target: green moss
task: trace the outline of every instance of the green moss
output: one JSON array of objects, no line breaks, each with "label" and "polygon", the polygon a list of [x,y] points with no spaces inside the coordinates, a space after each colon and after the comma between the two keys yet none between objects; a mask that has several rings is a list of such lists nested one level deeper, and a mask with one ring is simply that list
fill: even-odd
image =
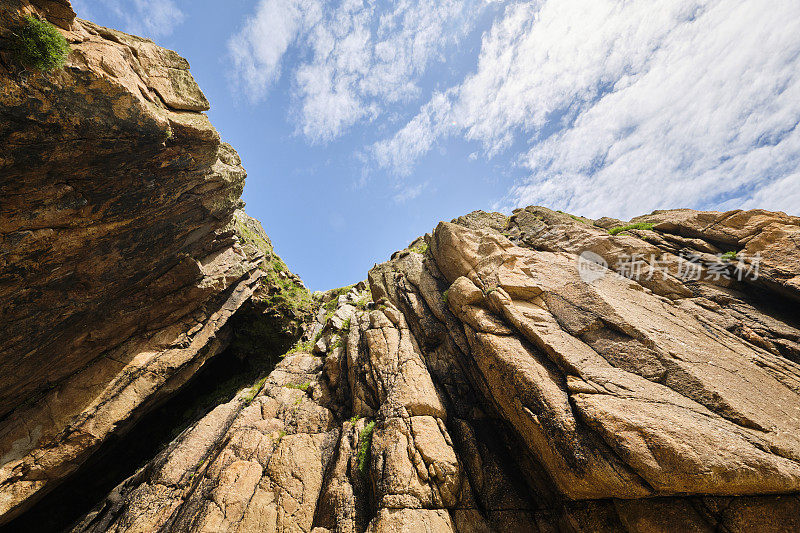
[{"label": "green moss", "polygon": [[288,384],[284,385],[285,388],[296,389],[306,392],[310,386],[310,382],[304,382],[306,383],[298,384]]},{"label": "green moss", "polygon": [[359,432],[359,446],[357,458],[359,471],[365,475],[367,466],[371,455],[371,445],[375,421],[371,421],[365,425],[365,427]]},{"label": "green moss", "polygon": [[637,223],[624,226],[618,227],[613,228],[608,230],[609,234],[616,235],[624,231],[633,230],[653,230],[654,224],[652,223]]},{"label": "green moss", "polygon": [[355,424],[359,421],[361,417],[357,416],[359,415],[355,415],[350,418],[350,422],[351,424]]},{"label": "green moss", "polygon": [[331,309],[330,304],[334,310],[338,304],[338,297],[344,295],[345,295],[351,291],[356,284],[352,284],[341,288],[333,289],[327,293],[326,292],[326,297],[331,298],[325,303],[326,308]]},{"label": "green moss", "polygon": [[737,259],[738,253],[734,251],[730,251],[721,255],[721,259],[725,261],[733,261]]},{"label": "green moss", "polygon": [[443,302],[446,304],[448,303],[449,288],[443,292],[442,297]]},{"label": "green moss", "polygon": [[372,299],[371,289],[367,288],[366,293],[362,296],[359,299],[355,304],[357,308],[363,310],[367,308]]},{"label": "green moss", "polygon": [[27,16],[24,25],[13,32],[11,47],[14,58],[23,66],[43,71],[49,71],[63,67],[70,48],[64,37],[55,26],[46,21]]},{"label": "green moss", "polygon": [[410,251],[415,252],[421,254],[425,254],[428,250],[428,244],[423,242],[423,243],[410,249]]},{"label": "green moss", "polygon": [[207,459],[208,458],[204,459],[197,465],[192,473],[189,477],[190,481],[194,479],[197,475],[199,475],[207,460]]},{"label": "green moss", "polygon": [[334,313],[338,306],[338,297],[336,297],[329,301],[324,304],[324,308],[332,315]]},{"label": "green moss", "polygon": [[351,318],[347,318],[342,324],[341,330],[344,331],[349,331],[351,326]]},{"label": "green moss", "polygon": [[265,376],[260,379],[257,383],[253,385],[248,393],[245,397],[245,404],[248,405],[253,401],[263,387],[268,377],[269,376]]},{"label": "green moss", "polygon": [[235,224],[237,233],[244,244],[249,244],[255,247],[262,252],[265,256],[270,257],[272,254],[273,250],[270,244],[255,231],[249,227],[245,221],[237,218]]},{"label": "green moss", "polygon": [[312,341],[305,341],[303,342],[299,341],[286,352],[283,356],[284,357],[287,355],[300,352],[305,353],[309,353],[313,350],[313,345]]},{"label": "green moss", "polygon": [[274,256],[272,262],[272,267],[273,271],[277,273],[284,272],[288,272],[288,268],[282,260],[276,256]]}]

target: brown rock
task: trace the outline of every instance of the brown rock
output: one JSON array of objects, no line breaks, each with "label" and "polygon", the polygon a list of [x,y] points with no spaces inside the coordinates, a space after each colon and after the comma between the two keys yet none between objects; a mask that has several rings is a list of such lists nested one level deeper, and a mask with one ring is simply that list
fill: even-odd
[{"label": "brown rock", "polygon": [[[533,531],[798,531],[797,510],[800,488],[800,269],[800,218],[766,211],[703,212],[685,209],[655,212],[628,222],[604,218],[595,221],[533,206],[506,215],[479,211],[442,224],[370,271],[368,281],[312,297],[276,255],[261,225],[238,210],[245,174],[235,150],[221,142],[202,111],[209,106],[180,56],[148,41],[77,19],[65,0],[13,0],[0,6],[0,32],[11,28],[26,13],[46,17],[63,30],[73,47],[64,70],[48,74],[23,72],[3,55],[0,134],[7,149],[0,158],[0,297],[4,298],[0,344],[0,521],[7,524],[63,480],[88,469],[111,438],[122,438],[141,418],[188,384],[208,360],[225,351],[257,362],[263,379],[237,393],[228,392],[137,470],[74,526],[74,531],[516,532]],[[687,260],[698,266],[695,278],[684,275]]]}]

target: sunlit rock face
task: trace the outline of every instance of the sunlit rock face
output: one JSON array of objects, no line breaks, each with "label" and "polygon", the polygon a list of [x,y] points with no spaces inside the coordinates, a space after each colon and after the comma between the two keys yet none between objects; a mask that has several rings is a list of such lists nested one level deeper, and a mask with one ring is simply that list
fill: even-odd
[{"label": "sunlit rock face", "polygon": [[[6,1],[0,9],[0,38],[29,13],[51,20],[72,44],[64,69],[46,73],[21,69],[5,51],[0,62],[0,247],[0,530],[21,531],[37,525],[77,531],[303,531],[310,532],[477,531],[800,531],[800,314],[800,218],[764,211],[660,211],[628,221],[591,220],[535,206],[506,214],[475,212],[441,224],[368,272],[364,282],[312,296],[279,259],[261,225],[240,211],[245,172],[234,149],[223,143],[202,112],[209,106],[181,57],[150,42],[76,19],[67,1]],[[60,494],[81,493],[99,468],[109,470],[92,487],[98,498],[83,501],[60,521],[54,519]],[[108,453],[124,454],[126,442],[147,454],[141,462],[115,461]]]},{"label": "sunlit rock face", "polygon": [[255,292],[264,293],[265,265],[274,266],[271,245],[257,222],[252,222],[240,211],[245,172],[234,149],[223,143],[203,112],[209,106],[182,57],[151,42],[76,19],[67,1],[13,2],[0,5],[0,34],[7,38],[29,15],[51,20],[72,46],[64,68],[45,73],[23,68],[4,50],[0,64],[0,210],[0,478],[0,522],[8,520],[77,468],[110,434],[120,431],[191,378],[194,372],[229,343],[226,321]]},{"label": "sunlit rock face", "polygon": [[[742,249],[779,225],[789,235],[799,221],[779,213],[658,213],[632,223],[585,220],[534,206],[511,215],[477,212],[443,224],[370,271],[366,282],[316,296],[316,312],[301,342],[261,381],[211,412],[85,516],[74,531],[139,531],[159,529],[246,531],[665,531],[670,530],[795,531],[800,483],[800,366],[795,362],[800,334],[794,299],[768,277],[775,271],[792,272],[791,260],[769,260],[764,248],[751,247],[732,259],[730,242],[690,230],[687,221],[705,218],[722,233],[744,226],[724,221],[762,219],[763,224],[742,233],[731,248]],[[610,265],[585,273],[580,251],[590,251]],[[798,257],[798,249],[784,242],[781,257]],[[635,271],[626,266],[630,256],[647,263]],[[699,275],[687,276],[685,263],[696,264]]]}]

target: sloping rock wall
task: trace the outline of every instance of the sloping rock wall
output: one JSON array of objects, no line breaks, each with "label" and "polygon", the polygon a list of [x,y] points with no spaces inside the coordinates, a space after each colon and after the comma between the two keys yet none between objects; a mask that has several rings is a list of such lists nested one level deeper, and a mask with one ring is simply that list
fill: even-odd
[{"label": "sloping rock wall", "polygon": [[[209,360],[221,353],[263,363],[261,380],[232,395],[194,422],[73,526],[75,531],[303,531],[307,532],[482,531],[800,531],[800,314],[800,218],[761,210],[724,212],[658,211],[627,222],[607,218],[591,220],[535,206],[504,214],[475,212],[439,226],[369,272],[367,282],[312,296],[276,255],[261,225],[240,211],[245,172],[234,149],[223,143],[203,112],[209,105],[180,56],[151,42],[77,19],[67,0],[7,0],[0,7],[0,266],[0,527],[13,531],[22,513],[36,523],[37,500],[77,472],[86,472],[105,444],[124,435],[190,383]],[[5,43],[26,14],[50,20],[73,48],[63,69],[44,74],[17,66]],[[275,352],[286,352],[273,370]]]},{"label": "sloping rock wall", "polygon": [[[6,48],[0,47],[0,213],[0,428],[0,523],[10,520],[75,470],[110,436],[124,431],[143,414],[177,391],[207,361],[231,342],[228,319],[255,294],[276,295],[291,289],[288,301],[308,300],[307,291],[277,257],[259,224],[240,212],[245,172],[235,151],[221,140],[203,112],[209,106],[182,57],[142,39],[76,19],[67,1],[4,1],[0,7],[0,45],[27,15],[45,18],[60,28],[72,47],[64,69],[44,73],[20,68]],[[276,335],[289,345],[299,333],[297,317],[309,310],[285,305],[273,311]]]},{"label": "sloping rock wall", "polygon": [[[677,274],[638,282],[602,267],[600,276],[585,281],[573,239],[616,260],[627,250],[653,250],[666,262],[680,262],[688,250],[713,252],[713,242],[653,228],[616,232],[542,208],[528,208],[509,216],[477,212],[440,226],[369,272],[369,283],[322,295],[316,318],[304,341],[278,365],[252,403],[244,407],[241,397],[219,408],[220,414],[239,409],[234,421],[212,414],[149,466],[123,484],[74,531],[190,530],[355,532],[424,531],[799,531],[796,511],[800,489],[800,367],[793,360],[792,344],[798,340],[797,315],[786,314],[785,290],[747,278],[686,280]],[[200,449],[209,452],[200,470],[186,469]],[[165,476],[191,478],[164,494]],[[204,445],[190,444],[190,434],[214,434]],[[780,214],[758,213],[780,224],[797,222]],[[779,260],[771,268],[792,272],[791,261]],[[685,213],[652,215],[677,222]],[[783,243],[784,257],[799,254]],[[729,213],[712,215],[717,219],[736,219]],[[751,342],[754,334],[773,343]]]}]

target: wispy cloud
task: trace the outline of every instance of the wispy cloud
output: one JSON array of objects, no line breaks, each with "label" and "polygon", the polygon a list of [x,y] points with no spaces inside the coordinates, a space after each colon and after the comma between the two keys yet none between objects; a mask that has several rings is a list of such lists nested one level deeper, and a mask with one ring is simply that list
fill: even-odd
[{"label": "wispy cloud", "polygon": [[397,203],[402,204],[419,197],[428,186],[429,182],[426,182],[411,186],[401,186],[399,192],[393,196],[393,200]]},{"label": "wispy cloud", "polygon": [[[106,8],[119,18],[125,31],[148,38],[157,38],[171,34],[175,27],[183,22],[185,15],[178,7],[174,0],[98,0],[97,4]],[[92,18],[94,9],[98,7],[88,0],[72,0],[73,6],[79,16]]]},{"label": "wispy cloud", "polygon": [[228,46],[234,69],[234,80],[253,102],[265,97],[271,86],[280,74],[282,59],[288,48],[311,26],[318,22],[321,16],[322,3],[317,0],[261,0],[257,6],[255,14],[246,20],[242,29],[229,40]]},{"label": "wispy cloud", "polygon": [[[364,167],[384,169],[400,177],[413,173],[421,158],[446,140],[474,144],[469,160],[499,158],[518,172],[517,182],[508,182],[502,208],[538,203],[589,215],[611,214],[622,218],[665,206],[732,207],[757,205],[797,211],[800,173],[800,4],[795,0],[775,0],[768,5],[750,0],[591,0],[549,0],[498,2],[505,7],[486,11],[492,2],[473,0],[399,0],[390,4],[361,0],[260,0],[256,10],[230,42],[234,80],[254,102],[264,97],[283,75],[292,92],[292,116],[298,133],[311,143],[329,143],[358,125],[371,124],[388,136],[355,152],[367,155]],[[461,77],[445,81],[444,66],[464,61],[463,41],[470,32],[483,30],[477,59]],[[416,189],[411,186],[393,199],[402,201]]]},{"label": "wispy cloud", "polygon": [[325,142],[336,138],[358,122],[372,121],[386,113],[393,104],[405,103],[421,95],[420,80],[433,64],[444,60],[443,49],[458,43],[468,32],[488,4],[482,0],[405,0],[384,4],[354,0],[324,3],[318,0],[261,0],[254,15],[247,19],[241,31],[232,37],[229,44],[235,81],[254,102],[264,98],[281,73],[281,64],[292,49],[299,55],[290,72],[299,132],[313,142]]},{"label": "wispy cloud", "polygon": [[371,147],[377,164],[405,173],[444,136],[482,143],[484,156],[491,157],[523,141],[529,148],[510,155],[528,174],[509,190],[505,207],[541,203],[591,215],[610,214],[625,217],[663,206],[724,206],[757,205],[797,210],[799,182],[797,171],[800,155],[800,4],[787,0],[764,4],[748,1],[669,0],[654,4],[650,1],[550,0],[543,2],[524,2],[510,6],[484,37],[480,57],[474,73],[446,92],[435,94],[406,125],[389,138]]}]

